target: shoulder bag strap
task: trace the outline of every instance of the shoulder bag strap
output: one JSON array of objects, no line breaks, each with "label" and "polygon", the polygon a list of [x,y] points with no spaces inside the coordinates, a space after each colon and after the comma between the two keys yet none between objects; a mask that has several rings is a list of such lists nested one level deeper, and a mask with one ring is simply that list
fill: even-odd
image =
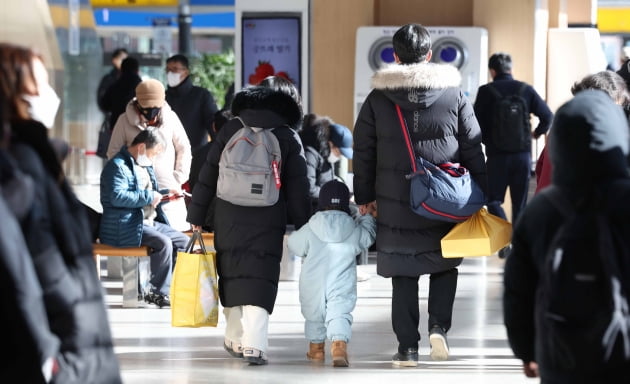
[{"label": "shoulder bag strap", "polygon": [[407,127],[406,122],[402,114],[400,106],[396,104],[396,109],[399,120],[400,125],[402,134],[405,141],[408,152],[410,159],[411,166],[414,173],[417,171],[416,167],[415,154],[412,147],[410,135]]}]

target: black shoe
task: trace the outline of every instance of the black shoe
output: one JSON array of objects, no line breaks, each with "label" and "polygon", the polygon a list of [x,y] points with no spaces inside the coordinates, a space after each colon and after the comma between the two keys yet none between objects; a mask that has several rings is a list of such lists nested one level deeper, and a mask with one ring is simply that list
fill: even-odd
[{"label": "black shoe", "polygon": [[510,244],[508,245],[500,250],[499,249],[498,256],[500,259],[504,259],[508,257],[511,252],[512,248],[512,245]]},{"label": "black shoe", "polygon": [[416,367],[418,364],[418,348],[410,348],[404,349],[402,353],[399,347],[399,352],[393,355],[392,360],[392,364],[396,366],[409,367]]},{"label": "black shoe", "polygon": [[170,307],[170,299],[168,295],[166,295],[154,292],[150,292],[144,296],[144,301],[150,304],[154,304],[158,306],[159,308],[166,307]]},{"label": "black shoe", "polygon": [[439,326],[435,325],[431,329],[429,333],[429,341],[431,346],[431,350],[430,355],[433,361],[443,361],[448,359],[449,353],[449,349],[445,331]]}]

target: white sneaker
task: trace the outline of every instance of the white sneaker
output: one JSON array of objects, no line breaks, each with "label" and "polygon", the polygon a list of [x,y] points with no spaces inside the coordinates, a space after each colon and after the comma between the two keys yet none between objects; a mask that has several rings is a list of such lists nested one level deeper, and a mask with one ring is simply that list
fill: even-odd
[{"label": "white sneaker", "polygon": [[265,365],[269,362],[266,355],[265,352],[259,350],[251,347],[243,347],[243,357],[244,361],[248,362],[252,365]]},{"label": "white sneaker", "polygon": [[449,349],[445,333],[442,329],[438,327],[434,327],[431,331],[429,336],[429,340],[431,348],[430,356],[432,360],[437,361],[444,361],[448,359],[449,353]]},{"label": "white sneaker", "polygon": [[230,355],[234,357],[241,358],[243,357],[243,349],[241,344],[239,343],[234,342],[226,338],[224,338],[224,348]]}]

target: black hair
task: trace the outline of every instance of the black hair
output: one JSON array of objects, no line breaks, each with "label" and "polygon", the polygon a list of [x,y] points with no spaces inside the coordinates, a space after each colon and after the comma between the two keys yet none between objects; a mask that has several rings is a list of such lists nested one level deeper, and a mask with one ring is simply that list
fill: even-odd
[{"label": "black hair", "polygon": [[299,133],[300,138],[304,147],[309,146],[313,148],[325,159],[330,155],[330,147],[328,143],[330,135],[330,125],[334,123],[330,118],[310,113],[305,116],[302,128]]},{"label": "black hair", "polygon": [[124,48],[119,48],[115,50],[114,50],[111,56],[112,59],[114,59],[122,55],[123,54],[127,54],[128,56],[128,51]]},{"label": "black hair", "polygon": [[166,63],[175,62],[182,64],[186,69],[189,69],[189,61],[187,57],[181,54],[177,54],[170,57],[166,60]]},{"label": "black hair", "polygon": [[498,52],[493,54],[489,59],[488,66],[489,69],[492,69],[498,73],[496,74],[504,74],[511,73],[512,69],[512,60],[510,55],[502,52]]},{"label": "black hair", "polygon": [[139,71],[139,62],[136,58],[129,56],[122,61],[121,66],[121,73],[138,73]]},{"label": "black hair", "polygon": [[394,50],[399,59],[402,64],[411,64],[425,61],[431,49],[431,38],[428,30],[419,24],[407,24],[398,29],[394,35],[392,40]]},{"label": "black hair", "polygon": [[146,129],[137,134],[133,140],[130,146],[133,146],[144,143],[147,149],[151,149],[157,146],[162,144],[161,138],[152,131],[154,130]]}]

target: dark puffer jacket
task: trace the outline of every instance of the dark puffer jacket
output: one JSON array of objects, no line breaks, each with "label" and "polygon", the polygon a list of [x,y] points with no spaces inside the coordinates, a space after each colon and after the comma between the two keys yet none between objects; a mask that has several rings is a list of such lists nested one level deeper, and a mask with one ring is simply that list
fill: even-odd
[{"label": "dark puffer jacket", "polygon": [[[560,189],[571,202],[582,201],[597,188],[604,194],[603,207],[610,215],[614,227],[628,239],[623,246],[630,250],[630,205],[622,203],[630,200],[630,180],[626,166],[625,156],[628,152],[628,131],[626,119],[621,109],[604,92],[589,90],[578,93],[576,97],[557,111],[551,132],[549,153],[553,169],[552,184]],[[512,251],[506,262],[504,274],[504,318],[509,342],[515,356],[525,362],[536,361],[539,366],[542,382],[575,384],[600,383],[630,383],[630,361],[608,365],[594,361],[590,364],[572,369],[564,369],[549,355],[549,350],[558,345],[548,345],[553,336],[544,325],[544,311],[538,300],[540,294],[539,285],[545,277],[545,262],[554,236],[563,222],[563,216],[545,195],[537,194],[527,205],[515,226],[512,239]],[[626,276],[626,286],[630,285],[630,276]]]},{"label": "dark puffer jacket", "polygon": [[5,377],[14,377],[25,383],[45,383],[42,368],[49,359],[56,358],[61,346],[60,340],[51,332],[45,308],[42,288],[37,277],[32,259],[28,251],[18,220],[22,219],[32,205],[35,193],[34,183],[31,178],[17,171],[16,167],[4,151],[0,150],[0,217],[2,217],[2,229],[0,233],[0,314],[0,325],[4,331],[3,344],[6,349],[12,351],[0,361],[0,369]]},{"label": "dark puffer jacket", "polygon": [[238,206],[215,197],[221,152],[232,135],[242,127],[238,119],[231,120],[221,129],[202,169],[193,191],[192,201],[188,209],[188,221],[196,226],[204,224],[207,211],[214,219],[215,247],[217,251],[220,296],[222,305],[228,307],[243,305],[254,305],[264,308],[271,314],[276,299],[283,245],[287,222],[287,211],[296,229],[308,221],[310,210],[305,160],[301,153],[301,145],[292,129],[297,127],[301,119],[300,109],[290,96],[264,87],[254,87],[243,90],[236,95],[232,104],[232,113],[250,126],[273,129],[281,147],[281,184],[280,199],[275,205],[267,207],[248,207]]},{"label": "dark puffer jacket", "polygon": [[192,152],[208,143],[208,135],[212,134],[212,126],[214,119],[214,115],[218,110],[216,103],[212,94],[206,89],[198,86],[194,86],[189,75],[182,83],[175,87],[169,87],[166,91],[166,100],[181,121],[189,140]]},{"label": "dark puffer jacket", "polygon": [[373,79],[373,90],[365,100],[354,128],[354,154],[353,161],[355,202],[361,205],[376,200],[378,205],[376,249],[378,274],[385,277],[400,276],[415,276],[447,270],[461,264],[461,258],[447,259],[442,258],[440,240],[454,226],[450,223],[427,219],[413,213],[409,206],[410,182],[404,177],[412,171],[395,106],[400,106],[408,126],[415,152],[433,163],[456,162],[469,169],[473,178],[486,190],[486,176],[484,158],[481,145],[481,132],[470,103],[459,87],[461,77],[455,67],[428,63],[410,65],[391,65],[377,72]]},{"label": "dark puffer jacket", "polygon": [[121,383],[121,378],[117,359],[114,353],[102,286],[98,278],[92,252],[92,245],[87,214],[63,176],[60,164],[48,140],[46,128],[37,121],[12,123],[12,139],[9,151],[22,172],[31,177],[36,184],[34,201],[26,217],[20,222],[44,296],[44,300],[51,330],[62,342],[61,349],[59,383]]}]

